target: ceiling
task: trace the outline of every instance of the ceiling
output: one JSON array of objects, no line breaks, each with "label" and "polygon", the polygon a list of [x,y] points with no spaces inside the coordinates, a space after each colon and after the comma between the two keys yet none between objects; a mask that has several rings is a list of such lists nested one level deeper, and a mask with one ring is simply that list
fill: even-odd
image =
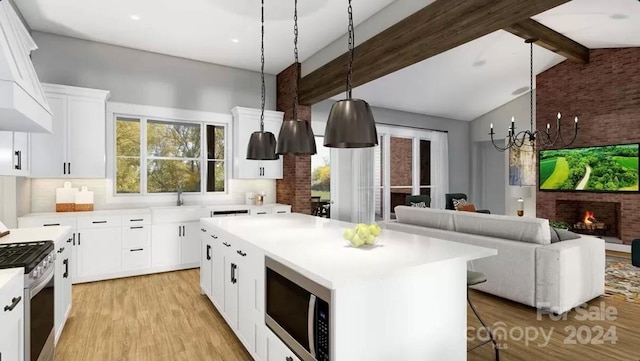
[{"label": "ceiling", "polygon": [[[251,70],[260,70],[260,6],[246,0],[113,0],[109,1],[87,0],[14,0],[33,30],[42,31]],[[529,90],[529,47],[519,38],[504,31],[498,31],[357,88],[353,94],[376,106],[470,121],[512,100]],[[623,47],[640,47],[640,2],[636,0],[574,0],[538,15],[534,19],[590,48]],[[300,62],[310,57],[331,59],[346,48],[344,38],[347,17],[344,0],[299,1]],[[266,27],[265,32],[266,72],[276,74],[292,63],[293,30],[292,25],[293,2],[289,0],[272,0],[265,4]],[[379,19],[398,17],[400,7],[408,7],[413,0],[353,0],[354,20],[364,32],[382,31],[387,25]],[[536,46],[534,57],[535,74],[539,73],[563,61],[563,57]]]},{"label": "ceiling", "polygon": [[[30,27],[34,30],[132,48],[256,71],[260,71],[260,3],[255,0],[108,0],[14,0]],[[345,33],[347,28],[347,9],[345,0],[300,0],[298,6],[300,62],[317,52]],[[265,2],[265,72],[276,74],[293,63],[293,22],[294,2],[290,0],[271,0]],[[353,0],[354,22],[359,24],[395,0]]]}]

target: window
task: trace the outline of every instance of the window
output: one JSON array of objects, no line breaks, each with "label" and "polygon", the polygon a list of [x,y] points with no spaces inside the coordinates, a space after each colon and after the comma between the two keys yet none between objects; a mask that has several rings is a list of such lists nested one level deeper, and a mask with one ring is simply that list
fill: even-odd
[{"label": "window", "polygon": [[[184,192],[225,192],[226,185],[225,170],[225,137],[226,129],[224,125],[215,125],[198,122],[188,122],[152,119],[143,117],[123,117],[117,116],[115,122],[116,194],[155,194],[176,192],[179,188]],[[201,135],[206,128],[206,140]],[[203,190],[203,181],[206,186]],[[203,149],[207,150],[205,155]]]}]

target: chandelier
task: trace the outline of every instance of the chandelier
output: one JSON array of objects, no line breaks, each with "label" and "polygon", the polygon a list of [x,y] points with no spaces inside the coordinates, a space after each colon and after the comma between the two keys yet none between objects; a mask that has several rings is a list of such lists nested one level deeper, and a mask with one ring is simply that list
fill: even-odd
[{"label": "chandelier", "polygon": [[526,145],[532,147],[536,145],[542,148],[552,147],[561,148],[567,147],[575,141],[578,133],[578,117],[574,117],[573,130],[571,140],[566,143],[562,135],[561,124],[561,113],[558,113],[554,132],[551,131],[551,127],[548,122],[544,131],[534,130],[533,101],[533,43],[539,39],[532,38],[524,41],[530,45],[530,129],[516,132],[515,121],[513,116],[511,120],[511,124],[508,129],[504,147],[497,144],[494,139],[495,134],[493,124],[490,125],[490,135],[492,143],[496,150],[503,152],[509,149],[517,150]]}]

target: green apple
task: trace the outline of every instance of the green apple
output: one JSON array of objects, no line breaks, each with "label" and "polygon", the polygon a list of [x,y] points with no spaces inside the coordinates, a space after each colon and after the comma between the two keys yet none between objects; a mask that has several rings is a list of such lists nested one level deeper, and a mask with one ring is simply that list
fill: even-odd
[{"label": "green apple", "polygon": [[359,237],[357,233],[350,241],[351,245],[355,247],[360,247],[365,244],[365,240]]},{"label": "green apple", "polygon": [[356,230],[357,234],[361,239],[366,240],[370,234],[369,232],[369,228],[366,226],[362,227],[360,227],[360,228]]},{"label": "green apple", "polygon": [[356,234],[355,230],[348,228],[350,229],[345,229],[343,233],[343,238],[346,240],[351,241],[351,239],[353,239]]},{"label": "green apple", "polygon": [[376,236],[372,234],[370,234],[366,240],[365,242],[367,245],[371,245],[375,244],[376,238]]},{"label": "green apple", "polygon": [[380,235],[382,230],[381,229],[379,225],[375,223],[373,223],[368,227],[369,233],[377,237],[378,236]]}]

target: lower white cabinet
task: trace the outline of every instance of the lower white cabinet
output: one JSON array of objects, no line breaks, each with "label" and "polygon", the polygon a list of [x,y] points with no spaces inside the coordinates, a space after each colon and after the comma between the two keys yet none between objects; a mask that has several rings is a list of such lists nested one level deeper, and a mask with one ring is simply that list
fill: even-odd
[{"label": "lower white cabinet", "polygon": [[194,221],[192,222],[187,222],[183,223],[181,243],[181,264],[198,264],[200,261],[200,221]]},{"label": "lower white cabinet", "polygon": [[6,284],[0,288],[0,308],[5,311],[0,311],[0,360],[15,361],[24,361],[24,355],[24,275],[22,269],[14,269],[10,270],[0,270],[0,272],[5,272],[12,275]]},{"label": "lower white cabinet", "polygon": [[120,226],[110,228],[78,229],[76,242],[77,258],[75,259],[77,263],[77,279],[82,280],[91,279],[121,272],[122,263],[121,240],[122,235]]},{"label": "lower white cabinet", "polygon": [[122,250],[122,271],[127,272],[146,269],[150,268],[151,262],[151,253],[149,247],[139,247],[135,248],[126,248]]},{"label": "lower white cabinet", "polygon": [[200,274],[200,285],[202,294],[207,295],[208,298],[212,298],[212,263],[213,250],[212,246],[213,240],[205,228],[201,228],[201,251]]},{"label": "lower white cabinet", "polygon": [[154,224],[152,227],[152,266],[156,267],[175,266],[180,264],[181,260],[181,246],[182,224],[174,223],[168,224]]},{"label": "lower white cabinet", "polygon": [[57,343],[63,329],[72,306],[72,290],[71,265],[73,261],[72,256],[73,245],[72,244],[72,236],[70,232],[67,240],[63,242],[55,248],[55,254],[56,258],[54,276],[55,274],[54,317],[55,343]]},{"label": "lower white cabinet", "polygon": [[301,361],[273,332],[265,327],[266,331],[266,349],[267,347],[266,354],[267,354],[266,361]]},{"label": "lower white cabinet", "polygon": [[238,291],[237,266],[233,257],[225,257],[224,275],[225,273],[224,288],[224,315],[230,327],[235,330],[238,328],[238,316],[239,308],[238,299],[239,295]]}]

